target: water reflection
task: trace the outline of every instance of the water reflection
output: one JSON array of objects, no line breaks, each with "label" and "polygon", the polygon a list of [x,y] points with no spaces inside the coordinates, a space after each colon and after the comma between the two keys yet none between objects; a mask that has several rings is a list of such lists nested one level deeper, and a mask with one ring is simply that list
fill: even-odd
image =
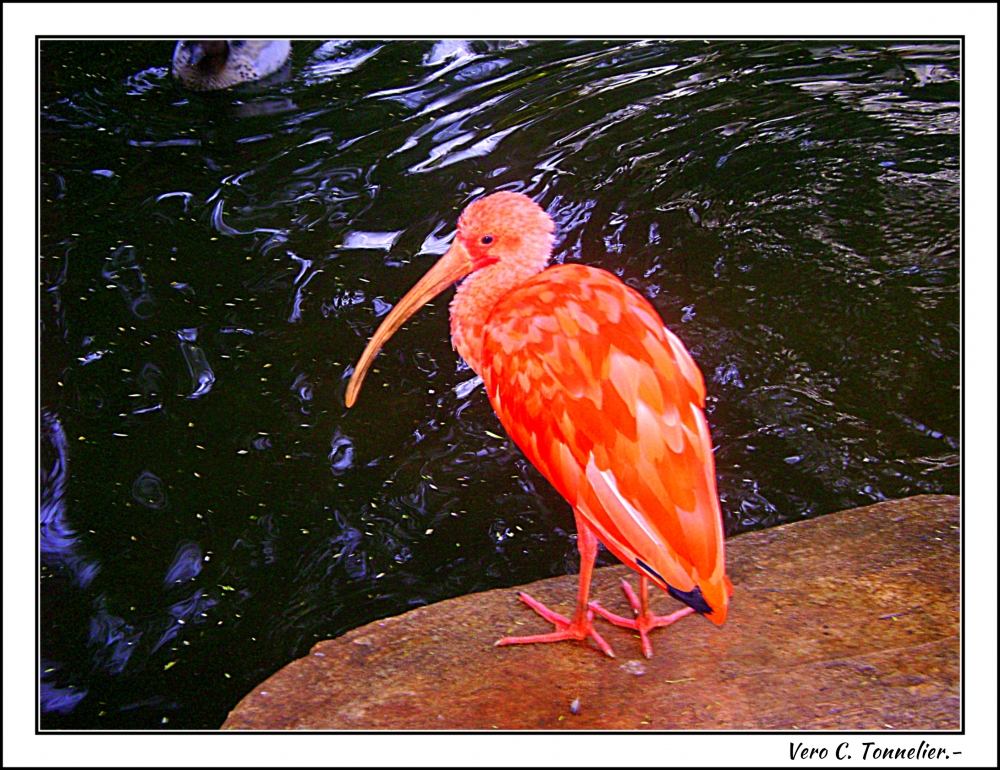
[{"label": "water reflection", "polygon": [[382,45],[344,40],[326,41],[316,47],[305,69],[303,76],[306,85],[312,86],[325,83],[333,78],[356,70],[382,50]]},{"label": "water reflection", "polygon": [[132,484],[132,496],[138,503],[155,510],[162,510],[168,507],[168,502],[160,479],[149,471],[143,471]]},{"label": "water reflection", "polygon": [[331,450],[329,455],[330,467],[333,475],[339,476],[352,467],[354,459],[354,454],[353,443],[349,437],[342,435],[338,429],[335,433],[331,441]]},{"label": "water reflection", "polygon": [[215,375],[204,352],[200,347],[193,344],[197,339],[198,329],[193,328],[178,330],[177,335],[180,340],[179,347],[187,365],[191,380],[191,390],[187,398],[199,398],[210,392],[215,380]]},{"label": "water reflection", "polygon": [[[367,409],[347,413],[342,397],[351,366],[377,323],[453,238],[456,215],[469,200],[497,189],[523,190],[541,202],[557,223],[554,263],[578,261],[611,270],[646,296],[692,352],[704,375],[728,534],[912,493],[958,491],[959,48],[956,43],[922,42],[366,40],[295,43],[290,79],[216,94],[184,93],[167,76],[171,43],[48,41],[43,44],[41,119],[42,561],[43,727],[214,728],[251,686],[323,637],[442,598],[576,570],[567,506],[504,435],[474,375],[450,350],[446,296],[409,321],[370,374]],[[83,64],[107,59],[100,73]]]},{"label": "water reflection", "polygon": [[73,685],[63,688],[57,686],[49,679],[61,667],[57,664],[43,659],[41,662],[39,694],[41,713],[46,714],[50,713],[67,714],[71,713],[82,699],[86,697],[88,690],[82,690]]},{"label": "water reflection", "polygon": [[168,568],[164,580],[164,585],[171,586],[183,583],[193,579],[201,572],[203,555],[198,543],[186,542],[179,545],[172,562]]},{"label": "water reflection", "polygon": [[39,546],[42,559],[43,570],[57,569],[66,571],[78,588],[87,588],[101,569],[96,560],[85,555],[78,543],[78,533],[70,522],[67,509],[66,492],[69,469],[69,445],[63,428],[57,417],[44,408],[40,414],[41,431],[40,440],[40,513]]}]

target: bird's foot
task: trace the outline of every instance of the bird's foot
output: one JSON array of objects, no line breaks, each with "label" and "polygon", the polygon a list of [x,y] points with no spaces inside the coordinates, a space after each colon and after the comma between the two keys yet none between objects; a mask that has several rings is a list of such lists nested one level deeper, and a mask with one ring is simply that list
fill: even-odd
[{"label": "bird's foot", "polygon": [[658,616],[648,612],[643,613],[640,602],[627,580],[622,579],[622,587],[635,615],[634,619],[625,618],[614,614],[605,609],[597,602],[590,602],[589,606],[592,611],[597,613],[615,625],[638,631],[641,641],[644,655],[648,658],[653,658],[652,647],[648,637],[648,632],[655,628],[668,626],[680,619],[695,612],[693,608],[687,607],[665,616]]},{"label": "bird's foot", "polygon": [[544,618],[555,625],[557,630],[551,633],[519,637],[505,637],[495,642],[493,646],[501,646],[515,644],[547,643],[568,640],[582,640],[591,636],[603,652],[610,657],[615,657],[612,648],[596,631],[593,626],[593,612],[589,610],[584,614],[578,612],[572,621],[564,616],[551,610],[525,593],[519,592],[518,596],[522,601]]}]

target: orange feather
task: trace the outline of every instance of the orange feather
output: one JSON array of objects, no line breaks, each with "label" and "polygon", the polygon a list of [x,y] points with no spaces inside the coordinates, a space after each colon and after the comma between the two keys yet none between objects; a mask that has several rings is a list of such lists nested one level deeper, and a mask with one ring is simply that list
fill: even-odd
[{"label": "orange feather", "polygon": [[[721,625],[727,612],[721,511],[716,491],[712,449],[703,414],[704,386],[700,373],[681,343],[660,323],[648,301],[608,272],[579,265],[565,265],[545,270],[504,295],[494,307],[485,325],[482,375],[490,401],[509,434],[537,468],[597,531],[599,539],[621,560],[667,591],[669,585],[686,593],[697,586],[713,611],[708,617]],[[652,567],[659,579],[637,565],[637,559]],[[532,372],[527,390],[517,378]]]}]

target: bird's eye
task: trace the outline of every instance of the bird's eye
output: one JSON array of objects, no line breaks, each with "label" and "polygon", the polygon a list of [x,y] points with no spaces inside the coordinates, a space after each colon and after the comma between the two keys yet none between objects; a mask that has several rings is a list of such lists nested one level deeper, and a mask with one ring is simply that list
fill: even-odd
[{"label": "bird's eye", "polygon": [[482,237],[481,242],[482,244],[487,245],[491,244],[494,240],[494,237],[490,235],[487,235]]}]

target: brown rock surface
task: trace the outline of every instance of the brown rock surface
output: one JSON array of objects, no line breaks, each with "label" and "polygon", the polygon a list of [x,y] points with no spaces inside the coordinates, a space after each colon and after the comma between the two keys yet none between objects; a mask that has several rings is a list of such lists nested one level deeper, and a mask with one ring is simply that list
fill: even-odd
[{"label": "brown rock surface", "polygon": [[[736,589],[727,623],[719,628],[696,616],[651,634],[655,658],[646,660],[634,633],[595,621],[618,657],[608,659],[589,641],[496,648],[492,642],[503,636],[545,632],[552,628],[518,601],[515,589],[502,589],[453,599],[378,621],[315,645],[308,656],[288,664],[245,697],[230,714],[222,729],[389,730],[750,730],[841,729],[956,730],[960,727],[959,670],[959,497],[922,496],[846,511],[733,538],[727,542],[728,570]],[[572,613],[577,577],[570,575],[532,583],[525,590],[557,611]],[[593,593],[609,610],[629,612],[618,579],[635,575],[620,565],[595,571]],[[678,604],[657,590],[653,608],[666,613]],[[570,713],[573,701],[579,700],[578,715]]]}]

